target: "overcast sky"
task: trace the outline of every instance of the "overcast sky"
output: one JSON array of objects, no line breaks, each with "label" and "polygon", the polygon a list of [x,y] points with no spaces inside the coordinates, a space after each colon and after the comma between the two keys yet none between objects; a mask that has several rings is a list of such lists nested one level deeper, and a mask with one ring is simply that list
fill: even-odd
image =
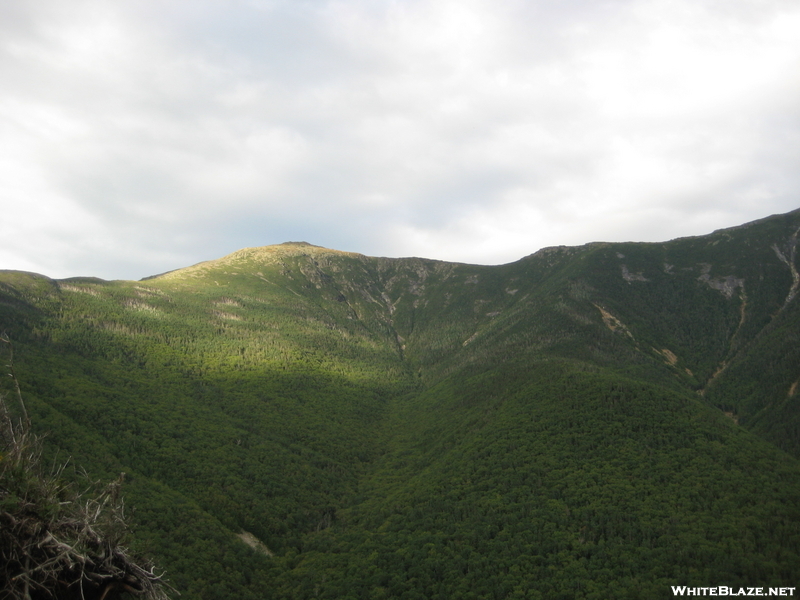
[{"label": "overcast sky", "polygon": [[542,247],[602,241],[659,241],[709,232],[800,207],[800,4],[795,0],[107,0],[3,0],[0,13],[0,269],[32,270],[57,278],[82,275],[131,280],[218,257],[244,247],[299,241],[376,256],[416,256],[485,264],[509,263]]}]

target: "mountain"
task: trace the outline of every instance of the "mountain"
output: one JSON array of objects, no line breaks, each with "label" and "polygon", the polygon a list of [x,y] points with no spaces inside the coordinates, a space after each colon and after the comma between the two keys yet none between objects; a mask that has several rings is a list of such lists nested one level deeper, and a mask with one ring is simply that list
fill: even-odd
[{"label": "mountain", "polygon": [[671,586],[792,587],[800,574],[800,317],[796,252],[800,210],[702,236],[661,243],[602,243],[545,249],[508,265],[478,266],[415,258],[374,258],[296,242],[250,249],[136,282],[78,278],[54,280],[38,274],[0,271],[0,327],[15,343],[14,365],[34,425],[46,435],[48,458],[63,462],[66,455],[96,478],[112,480],[125,471],[128,505],[135,507],[133,547],[153,556],[185,598],[673,598]]}]

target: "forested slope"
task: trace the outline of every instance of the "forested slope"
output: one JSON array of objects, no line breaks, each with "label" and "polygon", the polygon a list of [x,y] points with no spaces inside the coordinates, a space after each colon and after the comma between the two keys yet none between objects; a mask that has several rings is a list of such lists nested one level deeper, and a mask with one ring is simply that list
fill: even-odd
[{"label": "forested slope", "polygon": [[15,366],[35,424],[47,437],[51,457],[70,456],[97,477],[111,479],[126,471],[128,504],[136,506],[134,544],[163,563],[184,598],[547,598],[670,597],[670,585],[794,585],[800,574],[800,440],[796,242],[800,213],[796,212],[703,236],[658,244],[595,244],[545,249],[512,264],[491,267],[418,259],[373,258],[296,243],[243,250],[223,258],[136,282],[77,278],[58,281],[30,273],[0,272],[0,326],[16,345]]}]

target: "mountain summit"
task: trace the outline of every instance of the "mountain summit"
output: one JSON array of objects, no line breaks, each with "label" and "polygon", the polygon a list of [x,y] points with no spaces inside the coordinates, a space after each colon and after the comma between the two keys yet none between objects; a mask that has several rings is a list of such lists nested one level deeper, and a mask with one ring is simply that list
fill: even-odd
[{"label": "mountain summit", "polygon": [[72,455],[96,476],[110,479],[126,471],[128,501],[136,507],[136,545],[165,564],[184,598],[672,598],[671,585],[792,586],[800,574],[800,367],[797,246],[800,210],[701,236],[660,243],[601,243],[544,249],[511,264],[486,267],[416,258],[376,258],[295,242],[249,249],[141,281],[57,280],[16,272],[0,272],[0,325],[16,343],[15,367],[36,426],[47,431],[51,456]]}]

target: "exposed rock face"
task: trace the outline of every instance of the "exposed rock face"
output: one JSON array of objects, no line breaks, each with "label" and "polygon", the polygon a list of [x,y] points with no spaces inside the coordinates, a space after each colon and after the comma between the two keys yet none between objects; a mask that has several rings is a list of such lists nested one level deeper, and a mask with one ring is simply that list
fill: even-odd
[{"label": "exposed rock face", "polygon": [[626,281],[631,282],[636,281],[640,281],[644,282],[649,281],[641,272],[635,273],[630,272],[626,265],[621,265],[622,278]]},{"label": "exposed rock face", "polygon": [[703,282],[713,289],[720,291],[727,298],[732,298],[737,288],[744,289],[745,280],[732,275],[711,278],[710,272],[713,265],[706,263],[701,263],[702,270],[698,280]]}]

